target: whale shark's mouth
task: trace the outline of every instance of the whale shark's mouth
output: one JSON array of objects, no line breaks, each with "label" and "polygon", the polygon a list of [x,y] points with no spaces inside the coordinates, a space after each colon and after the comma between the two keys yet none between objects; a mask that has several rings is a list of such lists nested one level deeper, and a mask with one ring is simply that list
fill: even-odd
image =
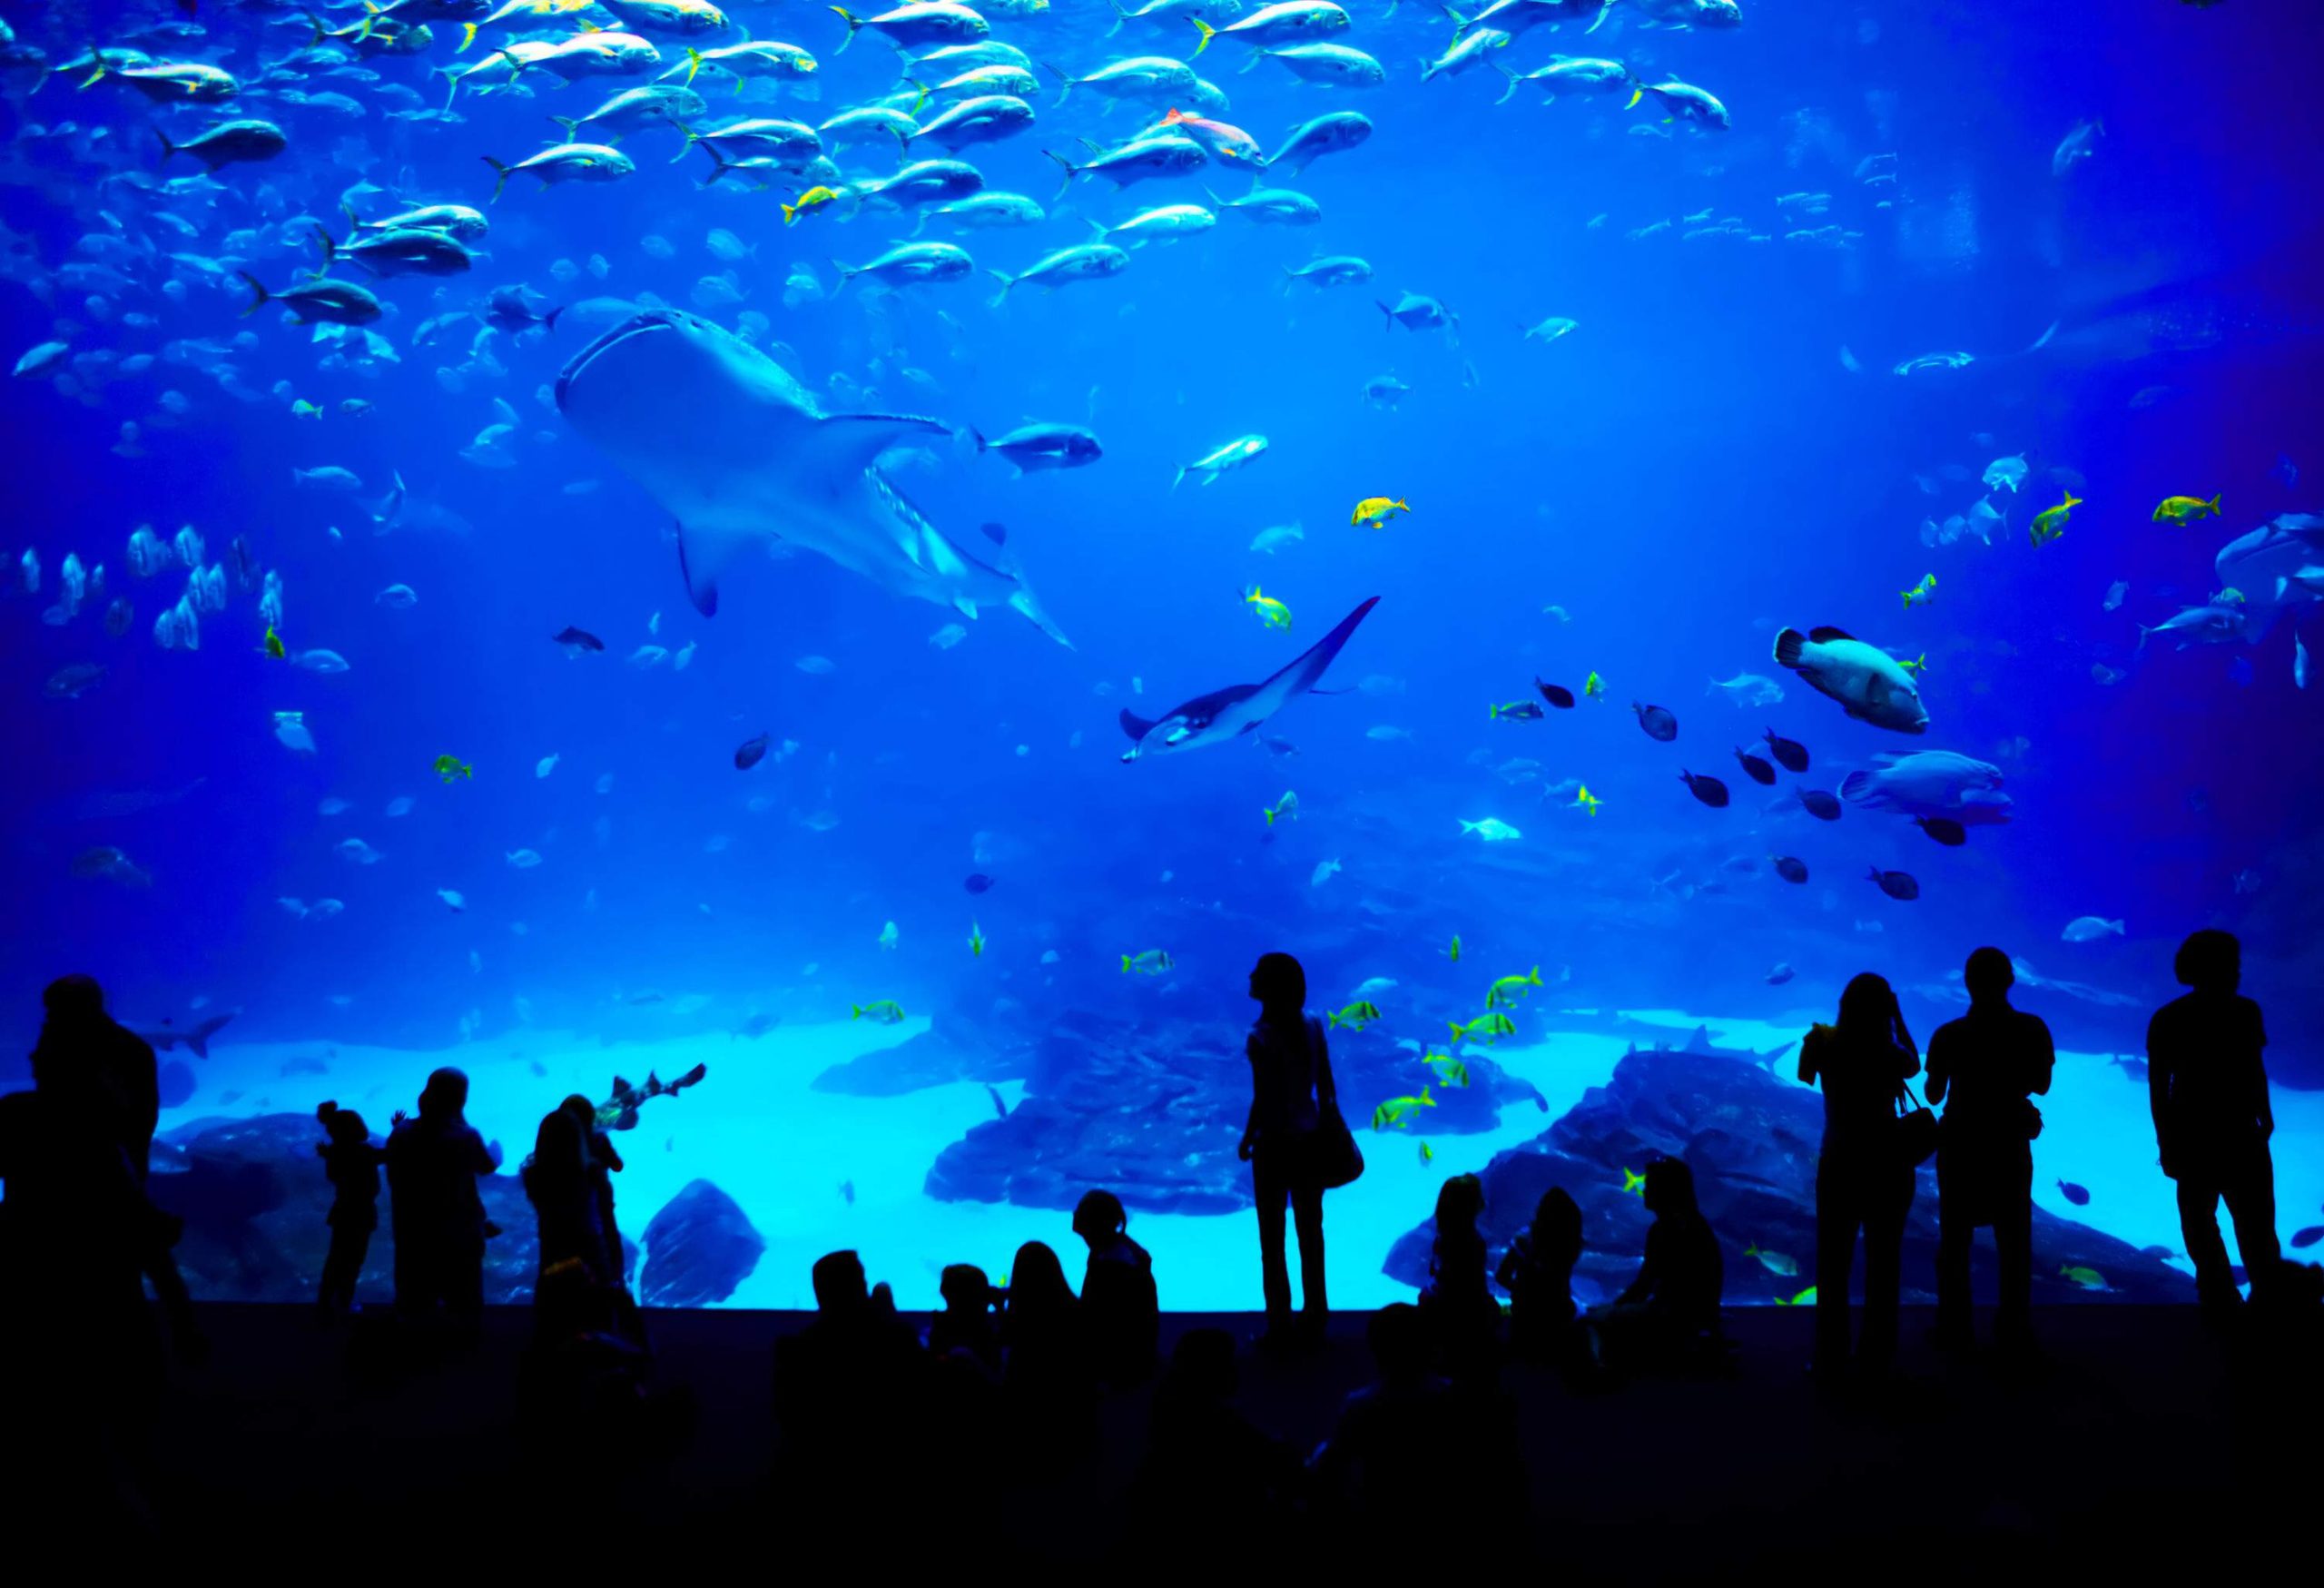
[{"label": "whale shark's mouth", "polygon": [[613,348],[642,336],[682,329],[687,318],[682,311],[665,309],[645,311],[604,332],[570,359],[557,377],[553,396],[560,410],[566,404],[569,385]]}]

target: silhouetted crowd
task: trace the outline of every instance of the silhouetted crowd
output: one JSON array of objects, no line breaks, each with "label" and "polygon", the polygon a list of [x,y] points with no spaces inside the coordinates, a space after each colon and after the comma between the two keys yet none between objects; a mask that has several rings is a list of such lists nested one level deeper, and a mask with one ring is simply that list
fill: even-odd
[{"label": "silhouetted crowd", "polygon": [[[1642,1375],[1712,1377],[1735,1371],[1720,1318],[1724,1258],[1685,1160],[1662,1157],[1644,1168],[1642,1199],[1653,1220],[1634,1280],[1611,1301],[1579,1310],[1571,1291],[1585,1241],[1581,1210],[1563,1189],[1550,1189],[1495,1263],[1481,1228],[1486,1189],[1475,1174],[1448,1177],[1437,1197],[1427,1278],[1415,1302],[1381,1307],[1365,1327],[1374,1370],[1319,1447],[1297,1451],[1251,1423],[1236,1406],[1240,1341],[1217,1328],[1189,1331],[1162,1360],[1158,1278],[1115,1194],[1090,1189],[1069,1221],[1084,1254],[1078,1289],[1055,1248],[1028,1241],[1000,1281],[965,1263],[941,1270],[941,1308],[915,1327],[849,1250],[813,1264],[814,1318],[779,1344],[773,1366],[779,1486],[832,1518],[892,1516],[891,1488],[867,1480],[905,1449],[928,1466],[914,1513],[930,1527],[971,1523],[1013,1475],[1071,1470],[1096,1458],[1108,1397],[1151,1384],[1150,1439],[1133,1482],[1146,1557],[1160,1561],[1187,1546],[1167,1522],[1189,1514],[1253,1528],[1295,1515],[1362,1524],[1442,1485],[1444,1452],[1461,1451],[1464,1506],[1519,1508],[1524,1491],[1500,1375],[1511,1362],[1536,1363],[1581,1390],[1604,1390]],[[146,1516],[140,1475],[169,1343],[188,1362],[206,1348],[172,1254],[180,1228],[146,1194],[157,1100],[153,1050],[107,1016],[95,982],[71,976],[50,986],[31,1090],[0,1098],[0,1265],[15,1297],[0,1310],[0,1361],[44,1365],[22,1381],[13,1420],[49,1458],[16,1478],[19,1494],[86,1496],[95,1473],[117,1519]],[[1826,1124],[1817,1169],[1813,1374],[1821,1388],[1879,1386],[1896,1354],[1902,1240],[1921,1165],[1934,1155],[1941,1210],[1935,1343],[1949,1350],[1970,1345],[1970,1247],[1977,1226],[1992,1228],[2000,1259],[1997,1346],[2010,1363],[2038,1360],[2030,1305],[2033,1151],[2055,1056],[2044,1022],[2012,1006],[2009,957],[1981,948],[1966,964],[1969,1012],[1935,1031],[1925,1059],[1926,1107],[1911,1091],[1925,1065],[1887,982],[1864,973],[1800,1045],[1797,1078],[1823,1091]],[[545,1115],[520,1175],[537,1220],[539,1270],[518,1417],[537,1480],[586,1482],[590,1453],[670,1451],[684,1443],[695,1408],[659,1388],[615,1211],[612,1177],[624,1167],[594,1104],[576,1095]],[[2202,931],[2176,957],[2186,995],[2155,1014],[2148,1037],[2152,1110],[2162,1170],[2174,1181],[2199,1302],[2216,1317],[2244,1305],[2216,1220],[2227,1202],[2253,1303],[2314,1306],[2319,1270],[2282,1261],[2275,1232],[2264,1023],[2240,991],[2237,941]],[[394,1240],[394,1317],[400,1336],[457,1346],[478,1327],[489,1221],[477,1184],[499,1159],[465,1117],[468,1080],[448,1067],[430,1074],[410,1118],[399,1111],[382,1145],[354,1110],[323,1104],[317,1149],[334,1195],[318,1309],[332,1324],[352,1308],[386,1182]],[[1324,1198],[1363,1172],[1297,960],[1270,953],[1251,972],[1253,1099],[1241,1143],[1257,1194],[1265,1325],[1256,1349],[1294,1358],[1324,1346]],[[1304,1310],[1292,1313],[1285,1210],[1301,1248]],[[1858,1240],[1863,1249],[1860,1329],[1849,1306]]]}]

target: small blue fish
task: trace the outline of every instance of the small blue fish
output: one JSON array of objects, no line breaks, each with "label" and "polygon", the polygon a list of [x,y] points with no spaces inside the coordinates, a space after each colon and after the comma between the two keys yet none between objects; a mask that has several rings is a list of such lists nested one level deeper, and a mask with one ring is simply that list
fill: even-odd
[{"label": "small blue fish", "polygon": [[2088,1189],[2078,1184],[2059,1179],[2056,1183],[2061,1193],[2070,1204],[2078,1207],[2087,1206],[2092,1198]]}]

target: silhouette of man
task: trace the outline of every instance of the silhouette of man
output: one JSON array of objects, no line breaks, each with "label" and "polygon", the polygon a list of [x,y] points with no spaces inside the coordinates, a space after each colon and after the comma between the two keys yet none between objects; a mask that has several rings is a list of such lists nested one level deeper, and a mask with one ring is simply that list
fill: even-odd
[{"label": "silhouette of man", "polygon": [[70,1085],[119,1142],[137,1183],[145,1183],[159,1110],[156,1059],[153,1047],[109,1017],[100,985],[91,977],[74,973],[53,981],[43,994],[46,1017],[34,1058],[36,1070],[45,1065],[53,1077]]},{"label": "silhouette of man", "polygon": [[2269,1144],[2274,1126],[2262,1057],[2267,1040],[2260,1010],[2254,1001],[2240,996],[2240,942],[2226,932],[2204,929],[2185,939],[2173,962],[2177,980],[2192,991],[2157,1011],[2148,1031],[2150,1102],[2163,1173],[2175,1181],[2185,1249],[2195,1266],[2199,1298],[2208,1309],[2232,1308],[2240,1300],[2217,1220],[2218,1203],[2225,1198],[2255,1297],[2271,1284],[2281,1255],[2276,1230],[2272,1162]]},{"label": "silhouette of man", "polygon": [[406,1318],[427,1317],[440,1308],[454,1323],[469,1327],[480,1321],[487,1221],[476,1179],[494,1173],[497,1166],[480,1136],[465,1120],[468,1080],[458,1069],[445,1067],[432,1071],[419,1097],[417,1119],[398,1114],[385,1150],[393,1222],[396,1306]]},{"label": "silhouette of man", "polygon": [[2014,966],[2003,950],[1983,946],[1969,955],[1964,976],[1972,1004],[1968,1014],[1941,1026],[1931,1038],[1926,1066],[1926,1096],[1931,1106],[1945,1104],[1937,1152],[1940,1210],[1937,1336],[1942,1346],[1965,1347],[1971,1340],[1971,1248],[1976,1226],[1992,1225],[1999,1258],[2000,1307],[1995,1327],[2001,1343],[2014,1348],[2031,1348],[2031,1141],[2040,1120],[2029,1097],[2048,1091],[2055,1062],[2053,1038],[2043,1021],[2010,1005]]}]

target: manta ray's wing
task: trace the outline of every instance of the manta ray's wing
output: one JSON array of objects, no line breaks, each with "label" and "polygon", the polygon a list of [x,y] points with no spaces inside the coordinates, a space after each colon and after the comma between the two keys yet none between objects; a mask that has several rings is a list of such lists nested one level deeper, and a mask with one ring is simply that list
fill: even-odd
[{"label": "manta ray's wing", "polygon": [[1292,700],[1313,690],[1356,628],[1380,599],[1376,596],[1364,600],[1322,639],[1276,674],[1254,688],[1235,708],[1234,732],[1250,731],[1275,715]]}]

